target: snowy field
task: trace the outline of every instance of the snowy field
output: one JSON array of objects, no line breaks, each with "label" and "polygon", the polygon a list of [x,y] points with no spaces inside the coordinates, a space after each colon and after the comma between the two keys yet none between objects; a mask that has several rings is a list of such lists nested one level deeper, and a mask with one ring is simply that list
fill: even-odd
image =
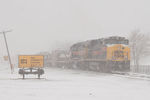
[{"label": "snowy field", "polygon": [[33,79],[37,77],[38,76],[31,75],[27,75],[28,79],[22,80],[20,75],[17,74],[17,69],[15,69],[15,73],[11,76],[9,68],[2,66],[0,69],[0,99],[3,100],[150,100],[150,81],[146,80],[134,79],[133,78],[121,77],[116,75],[102,74],[94,72],[78,71],[67,70],[57,69],[45,69],[46,73],[46,74],[42,76],[42,79]]}]

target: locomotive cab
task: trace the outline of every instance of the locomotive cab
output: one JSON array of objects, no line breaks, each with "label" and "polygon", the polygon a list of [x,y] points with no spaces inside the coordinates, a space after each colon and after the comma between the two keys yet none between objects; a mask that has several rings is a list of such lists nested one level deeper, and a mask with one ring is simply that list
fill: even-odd
[{"label": "locomotive cab", "polygon": [[112,65],[112,69],[116,71],[116,70],[119,71],[117,70],[122,71],[129,71],[130,67],[130,49],[128,44],[129,44],[128,40],[123,38],[121,38],[115,37],[117,38],[110,39],[108,44],[107,47],[107,61]]}]

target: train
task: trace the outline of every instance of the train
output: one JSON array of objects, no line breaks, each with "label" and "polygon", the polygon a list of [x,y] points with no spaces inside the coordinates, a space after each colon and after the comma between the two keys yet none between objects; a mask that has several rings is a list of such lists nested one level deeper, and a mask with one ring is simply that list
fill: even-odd
[{"label": "train", "polygon": [[[61,51],[62,52],[58,52],[60,51],[54,52],[55,58],[54,56],[53,62],[55,66],[60,67],[74,69],[89,70],[93,71],[106,72],[121,71],[125,72],[130,71],[130,53],[129,40],[124,37],[116,36],[111,36],[111,37],[96,39],[89,40],[81,42],[76,43],[71,46],[69,51],[68,53]],[[56,56],[57,54],[57,58]],[[65,56],[62,56],[63,55]]]}]

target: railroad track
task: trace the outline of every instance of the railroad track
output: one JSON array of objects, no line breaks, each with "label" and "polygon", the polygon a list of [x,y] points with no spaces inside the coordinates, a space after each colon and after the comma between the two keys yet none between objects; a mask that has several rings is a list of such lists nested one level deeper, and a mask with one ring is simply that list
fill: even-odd
[{"label": "railroad track", "polygon": [[129,78],[134,79],[146,80],[150,81],[150,75],[142,74],[137,73],[125,72],[121,72],[115,71],[111,73],[116,76]]}]

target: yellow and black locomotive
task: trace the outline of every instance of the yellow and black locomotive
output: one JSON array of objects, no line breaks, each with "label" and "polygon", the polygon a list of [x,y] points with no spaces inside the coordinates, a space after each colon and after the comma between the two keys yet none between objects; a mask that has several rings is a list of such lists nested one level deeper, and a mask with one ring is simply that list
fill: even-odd
[{"label": "yellow and black locomotive", "polygon": [[92,70],[104,72],[121,71],[129,71],[130,69],[130,55],[129,40],[123,37],[115,36],[111,37],[92,40],[87,41],[83,42],[77,43],[71,46],[70,51],[71,55],[72,67],[75,68],[87,70]]}]

